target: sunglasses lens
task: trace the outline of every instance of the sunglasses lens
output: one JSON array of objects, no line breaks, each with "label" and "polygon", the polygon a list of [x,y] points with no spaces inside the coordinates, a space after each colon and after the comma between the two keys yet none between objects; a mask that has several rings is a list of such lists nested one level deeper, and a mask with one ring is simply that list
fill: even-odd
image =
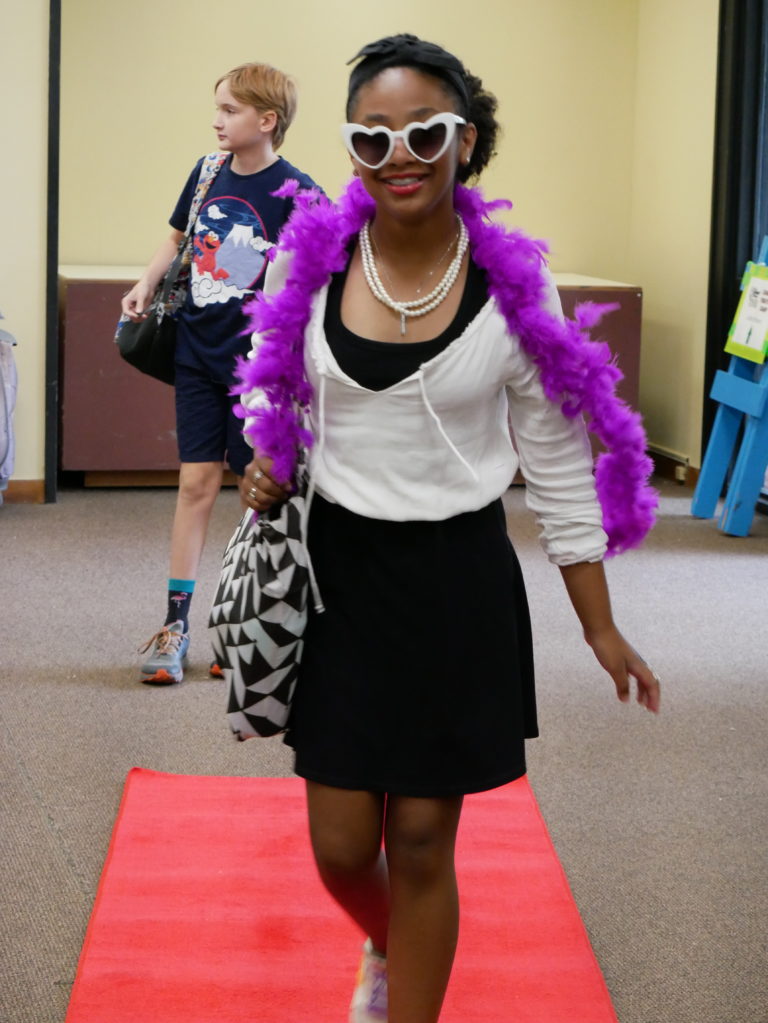
[{"label": "sunglasses lens", "polygon": [[386,133],[382,131],[371,134],[363,132],[354,132],[351,137],[351,145],[355,155],[365,165],[375,166],[383,162],[389,148],[389,139]]},{"label": "sunglasses lens", "polygon": [[447,130],[446,124],[439,123],[426,128],[414,128],[409,134],[408,140],[411,151],[419,159],[425,162],[430,162],[435,159],[445,145]]}]

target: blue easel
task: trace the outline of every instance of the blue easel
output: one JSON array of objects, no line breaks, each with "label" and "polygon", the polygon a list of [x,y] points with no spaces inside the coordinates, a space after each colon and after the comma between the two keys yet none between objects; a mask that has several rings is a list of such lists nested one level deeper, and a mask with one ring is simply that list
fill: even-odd
[{"label": "blue easel", "polygon": [[[710,395],[719,405],[691,508],[693,516],[710,519],[714,514],[737,443],[740,428],[744,422],[743,434],[718,524],[723,532],[736,536],[748,536],[768,464],[768,361],[761,364],[733,354],[727,371],[717,371]],[[765,265],[768,258],[768,236],[765,236],[757,263]]]}]

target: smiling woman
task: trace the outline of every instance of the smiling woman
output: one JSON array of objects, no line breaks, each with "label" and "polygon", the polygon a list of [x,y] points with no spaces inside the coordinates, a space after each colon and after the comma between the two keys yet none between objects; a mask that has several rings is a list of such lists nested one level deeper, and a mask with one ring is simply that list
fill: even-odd
[{"label": "smiling woman", "polygon": [[[433,339],[447,328],[456,314],[469,264],[465,259],[466,239],[454,209],[453,192],[458,168],[469,165],[477,138],[476,126],[454,110],[461,100],[439,78],[413,67],[385,67],[374,77],[356,86],[349,110],[353,119],[342,131],[356,171],[368,194],[378,202],[375,223],[361,234],[361,244],[353,255],[342,303],[342,320],[351,331],[378,341],[392,340],[392,311],[399,317],[400,336],[411,342]],[[378,275],[377,260],[386,283]],[[371,294],[379,300],[371,306]]]},{"label": "smiling woman", "polygon": [[[506,528],[501,496],[522,465],[549,559],[559,566],[586,638],[625,703],[634,679],[640,705],[658,711],[659,680],[614,625],[601,561],[605,553],[638,543],[651,524],[654,496],[647,491],[643,432],[611,394],[616,375],[604,346],[586,344],[581,325],[564,323],[540,245],[490,222],[495,206],[459,182],[481,173],[496,148],[495,100],[451,53],[411,36],[394,36],[364,47],[350,79],[344,135],[356,178],[338,204],[299,200],[254,316],[254,351],[240,371],[247,434],[256,449],[245,476],[253,481],[248,504],[261,512],[283,497],[307,423],[314,438],[309,467],[307,546],[316,584],[286,740],[295,750],[295,771],[306,779],[312,843],[320,875],[328,889],[367,937],[350,1023],[436,1023],[452,967],[458,928],[454,843],[464,794],[496,787],[525,774],[524,740],[537,734],[531,638],[524,583]],[[598,475],[599,502],[582,409],[607,445],[622,450]]]}]

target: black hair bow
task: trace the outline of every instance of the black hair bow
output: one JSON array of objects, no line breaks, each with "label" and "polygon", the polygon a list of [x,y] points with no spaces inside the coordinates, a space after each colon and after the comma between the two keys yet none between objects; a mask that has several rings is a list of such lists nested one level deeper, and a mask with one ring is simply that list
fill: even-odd
[{"label": "black hair bow", "polygon": [[361,58],[365,59],[375,57],[385,60],[392,58],[405,60],[419,64],[441,68],[464,76],[464,67],[458,59],[438,45],[422,40],[411,34],[399,34],[394,36],[386,37],[365,46],[352,58],[346,63],[350,64]]}]

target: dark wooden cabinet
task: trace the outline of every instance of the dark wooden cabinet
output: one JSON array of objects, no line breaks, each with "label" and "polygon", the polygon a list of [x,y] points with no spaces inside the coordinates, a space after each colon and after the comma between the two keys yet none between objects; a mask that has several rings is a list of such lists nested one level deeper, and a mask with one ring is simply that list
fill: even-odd
[{"label": "dark wooden cabinet", "polygon": [[[113,339],[120,312],[120,299],[141,273],[141,267],[106,268],[65,266],[60,268],[61,310],[61,470],[82,471],[101,482],[152,482],[156,475],[178,469],[173,388],[141,374],[122,360]],[[638,397],[642,292],[639,288],[570,274],[554,275],[566,315],[571,315],[577,302],[619,302],[620,309],[608,315],[594,333],[612,347],[624,376],[619,392],[626,402],[636,409]]]},{"label": "dark wooden cabinet", "polygon": [[618,386],[618,395],[634,409],[638,408],[641,341],[642,291],[639,287],[572,274],[554,274],[565,316],[572,316],[576,306],[583,302],[603,304],[619,304],[619,309],[605,315],[604,320],[591,332],[594,338],[608,343],[624,378]]},{"label": "dark wooden cabinet", "polygon": [[103,268],[62,267],[60,271],[61,315],[61,448],[60,467],[64,470],[117,473],[178,470],[173,388],[144,375],[123,361],[114,342],[115,329],[120,315],[120,299],[142,272],[140,268],[117,268],[111,273]]}]

